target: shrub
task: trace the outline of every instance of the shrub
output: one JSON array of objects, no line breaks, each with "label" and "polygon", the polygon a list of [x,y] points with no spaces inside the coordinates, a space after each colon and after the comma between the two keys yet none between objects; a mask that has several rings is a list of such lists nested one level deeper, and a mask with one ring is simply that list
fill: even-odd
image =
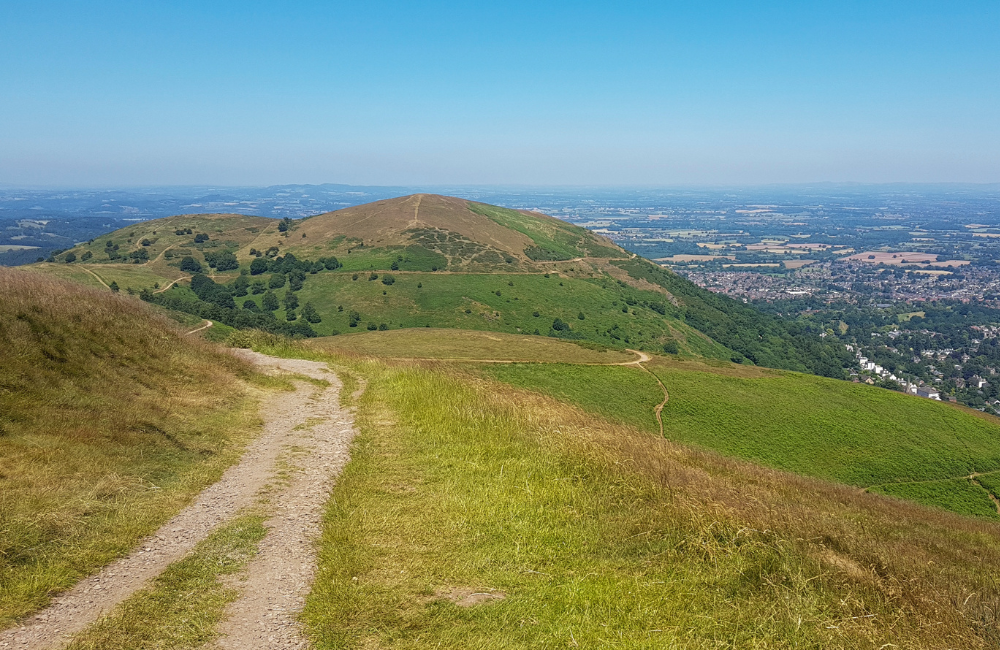
[{"label": "shrub", "polygon": [[378,279],[379,275],[373,271],[374,272],[371,272],[368,278],[369,281],[373,281]]},{"label": "shrub", "polygon": [[379,328],[378,327],[375,323],[369,322],[367,325],[367,330],[371,331],[375,331]]},{"label": "shrub", "polygon": [[129,256],[135,263],[139,263],[143,262],[148,261],[149,257],[148,249],[141,248],[131,252]]},{"label": "shrub", "polygon": [[251,261],[250,267],[250,271],[251,275],[259,275],[265,273],[268,269],[268,260],[260,257],[258,257]]},{"label": "shrub", "polygon": [[302,317],[310,323],[317,324],[315,323],[320,323],[322,319],[311,303],[307,302],[304,306],[302,310]]},{"label": "shrub", "polygon": [[585,320],[585,315],[582,311],[578,314],[577,318],[580,320]]},{"label": "shrub", "polygon": [[64,258],[66,263],[71,263],[76,261],[77,257],[74,252],[70,252]]},{"label": "shrub", "polygon": [[351,311],[349,314],[349,326],[353,328],[359,324],[361,317],[360,313],[356,311]]},{"label": "shrub", "polygon": [[111,291],[116,293],[120,290],[118,285],[116,281],[112,281],[112,282],[109,286],[109,287]]},{"label": "shrub", "polygon": [[570,331],[570,326],[559,318],[555,318],[552,324],[552,329],[558,332],[561,331]]},{"label": "shrub", "polygon": [[383,323],[379,324],[378,329],[380,331],[386,331],[389,329],[387,324],[386,323]]},{"label": "shrub", "polygon": [[199,234],[195,235],[194,240],[195,243],[200,243],[210,240],[209,235],[204,233]]},{"label": "shrub", "polygon": [[89,260],[93,257],[93,253],[90,251],[85,251],[81,257],[82,262],[83,261],[87,261]]},{"label": "shrub", "polygon": [[399,269],[399,265],[397,261],[393,261],[390,267],[390,269],[394,271],[398,271]]},{"label": "shrub", "polygon": [[680,350],[677,341],[673,340],[669,340],[663,344],[663,352],[669,354],[679,354]]},{"label": "shrub", "polygon": [[151,246],[153,242],[147,238],[145,238],[141,240],[140,244],[145,247]]},{"label": "shrub", "polygon": [[263,295],[261,305],[265,311],[272,312],[279,308],[279,302],[277,296],[272,291],[268,290]]},{"label": "shrub", "polygon": [[387,274],[382,277],[382,282],[383,284],[388,286],[394,284],[395,280],[394,276],[390,275],[391,274]]},{"label": "shrub", "polygon": [[185,272],[198,273],[202,272],[202,265],[191,256],[185,256],[181,261],[180,266],[180,270]]}]

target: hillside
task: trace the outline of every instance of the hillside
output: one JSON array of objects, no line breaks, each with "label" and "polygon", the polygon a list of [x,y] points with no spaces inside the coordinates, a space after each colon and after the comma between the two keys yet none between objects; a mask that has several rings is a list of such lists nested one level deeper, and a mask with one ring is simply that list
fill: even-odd
[{"label": "hillside", "polygon": [[0,269],[0,572],[0,629],[129,548],[170,516],[237,457],[244,442],[256,432],[253,402],[246,382],[250,371],[244,363],[183,333],[171,322],[136,300],[50,278],[29,271]]},{"label": "hillside", "polygon": [[[486,648],[567,646],[785,648],[994,647],[1000,634],[991,612],[1000,604],[996,568],[1000,553],[1000,530],[995,522],[962,517],[819,480],[799,477],[649,436],[630,415],[650,416],[656,385],[640,367],[595,366],[593,358],[560,349],[565,341],[525,348],[513,337],[475,334],[466,346],[498,359],[538,356],[533,364],[490,363],[481,368],[504,381],[483,377],[469,358],[435,364],[397,359],[417,348],[422,356],[451,358],[456,352],[445,331],[383,332],[264,348],[281,354],[327,360],[343,375],[368,386],[357,404],[358,435],[351,459],[330,499],[319,554],[320,569],[303,617],[317,648],[398,647]],[[707,418],[720,394],[712,380],[737,390],[721,408],[768,407],[759,395],[780,387],[768,382],[794,376],[760,369],[657,361],[649,368],[679,386],[684,373],[707,375],[709,393],[678,389],[680,412],[700,407]],[[977,418],[925,400],[926,409],[899,426],[916,431],[922,418],[942,443],[956,424],[966,440]],[[862,433],[873,433],[900,413],[878,401],[888,391],[860,386],[872,414]],[[763,427],[793,429],[807,423],[792,412],[753,413]],[[541,392],[562,393],[559,400],[510,386],[545,375],[550,379]],[[830,396],[859,387],[813,377]],[[809,448],[821,464],[826,454],[817,441]],[[934,414],[956,414],[952,422],[935,422]],[[850,415],[835,399],[828,408]],[[877,437],[866,454],[880,453]],[[676,426],[698,426],[690,416]],[[582,363],[550,363],[557,357]],[[762,379],[755,396],[748,386]],[[586,411],[565,402],[586,403]]]},{"label": "hillside", "polygon": [[[147,222],[118,231],[62,254],[38,269],[90,284],[143,292],[143,299],[239,328],[255,328],[297,336],[341,334],[366,329],[438,327],[539,335],[593,342],[612,347],[654,350],[841,376],[846,351],[808,331],[800,331],[726,297],[710,293],[588,231],[547,216],[434,195],[415,195],[349,208],[297,221],[280,221],[235,215],[192,215]],[[189,286],[190,279],[200,271],[213,282]]]}]

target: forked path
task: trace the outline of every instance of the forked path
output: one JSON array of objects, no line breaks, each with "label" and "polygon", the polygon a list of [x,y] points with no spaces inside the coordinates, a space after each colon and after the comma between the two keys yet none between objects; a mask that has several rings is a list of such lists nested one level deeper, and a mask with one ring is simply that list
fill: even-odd
[{"label": "forked path", "polygon": [[25,621],[22,625],[0,633],[0,648],[43,650],[62,647],[76,634],[144,586],[170,564],[186,555],[197,543],[244,508],[257,506],[267,486],[268,533],[248,569],[248,580],[237,583],[241,596],[228,610],[220,648],[300,648],[306,644],[294,620],[309,589],[315,570],[315,539],[318,535],[321,510],[334,480],[349,458],[349,445],[354,433],[352,413],[339,407],[340,382],[325,364],[302,360],[278,359],[240,350],[241,354],[267,371],[294,373],[330,382],[329,387],[319,388],[299,383],[295,392],[274,395],[263,404],[264,432],[247,450],[238,464],[228,469],[219,481],[203,491],[194,502],[139,545],[129,556],[114,562],[54,600],[50,606]]}]

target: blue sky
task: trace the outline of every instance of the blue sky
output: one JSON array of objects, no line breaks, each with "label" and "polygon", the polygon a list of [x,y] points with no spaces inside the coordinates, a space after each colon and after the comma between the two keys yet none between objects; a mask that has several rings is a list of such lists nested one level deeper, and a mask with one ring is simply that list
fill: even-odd
[{"label": "blue sky", "polygon": [[276,183],[618,185],[743,184],[828,181],[888,182],[1000,182],[1000,1],[974,2],[541,2],[465,3],[437,2],[7,2],[0,4],[0,185],[269,184]]}]

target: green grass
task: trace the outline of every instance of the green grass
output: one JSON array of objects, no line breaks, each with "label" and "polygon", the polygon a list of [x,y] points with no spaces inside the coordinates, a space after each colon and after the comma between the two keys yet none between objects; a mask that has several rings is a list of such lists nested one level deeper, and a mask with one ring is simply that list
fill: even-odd
[{"label": "green grass", "polygon": [[139,539],[155,530],[236,460],[246,442],[259,430],[255,409],[257,394],[246,381],[256,380],[248,365],[184,332],[134,298],[84,288],[25,271],[1,271],[0,276],[0,410],[0,627],[46,604],[52,596],[104,564],[128,552]]},{"label": "green grass", "polygon": [[995,472],[991,473],[987,473],[976,476],[976,481],[986,490],[995,497],[1000,498],[1000,472]]},{"label": "green grass", "polygon": [[544,393],[576,405],[590,412],[623,424],[628,424],[650,432],[658,432],[658,426],[654,414],[654,407],[662,401],[663,393],[652,377],[637,367],[619,366],[596,367],[564,364],[539,365],[519,364],[480,366],[479,372],[494,379],[520,387]]},{"label": "green grass", "polygon": [[[392,329],[430,326],[434,327],[479,330],[548,335],[555,318],[559,318],[571,326],[568,336],[590,340],[617,348],[627,347],[660,349],[666,340],[676,339],[685,354],[728,359],[732,353],[670,315],[664,317],[639,302],[665,303],[662,294],[625,288],[605,278],[584,278],[555,275],[499,274],[390,273],[396,280],[390,287],[381,283],[386,272],[379,272],[379,279],[370,282],[368,273],[359,273],[356,281],[351,273],[325,273],[310,275],[299,295],[300,303],[311,302],[321,315],[323,322],[313,327],[322,335],[355,331],[349,325],[350,311],[358,311],[362,318],[359,328],[365,328],[368,323],[385,324]],[[626,305],[626,300],[637,301],[635,305]]]},{"label": "green grass", "polygon": [[661,362],[650,366],[665,385],[671,397],[663,412],[665,435],[672,440],[700,445],[733,456],[750,459],[781,469],[860,486],[897,482],[953,478],[1000,468],[1000,421],[975,416],[954,407],[882,389],[795,373],[770,372],[749,376]]},{"label": "green grass", "polygon": [[912,501],[966,515],[996,519],[1000,519],[996,507],[989,497],[987,491],[967,478],[956,478],[938,481],[907,483],[890,483],[869,488],[873,492]]},{"label": "green grass", "polygon": [[609,245],[603,244],[590,232],[582,228],[550,218],[528,216],[515,210],[485,204],[469,202],[468,206],[471,211],[491,219],[497,223],[527,236],[534,242],[534,247],[524,250],[528,256],[536,260],[568,260],[583,256],[606,257],[625,257],[625,254]]},{"label": "green grass", "polygon": [[[369,361],[348,364],[369,383],[357,409],[360,433],[325,514],[318,576],[303,616],[316,648],[446,648],[573,647],[688,648],[885,647],[989,647],[998,639],[991,613],[1000,602],[996,580],[1000,543],[995,526],[687,450],[528,394],[438,371]],[[502,594],[505,598],[463,608],[454,601],[471,592]]]},{"label": "green grass", "polygon": [[218,578],[239,572],[256,553],[258,543],[265,537],[264,517],[256,515],[244,515],[222,526],[197,545],[190,555],[171,565],[146,588],[138,592],[119,605],[114,610],[74,638],[66,650],[132,650],[137,648],[180,649],[198,648],[217,637],[216,625],[221,621],[226,605],[237,598],[238,590],[222,583]]},{"label": "green grass", "polygon": [[[1000,468],[1000,421],[943,404],[873,387],[801,374],[737,366],[716,367],[694,362],[676,362],[659,358],[647,365],[664,383],[670,398],[662,413],[666,438],[796,473],[864,487],[918,481],[944,481]],[[481,368],[482,373],[512,385],[552,395],[601,416],[657,433],[651,409],[663,398],[652,378],[632,368],[516,364]],[[997,516],[984,491],[979,490],[976,508],[961,505],[972,492],[961,480],[941,483],[955,489],[954,512]],[[951,509],[947,499],[927,500],[914,491],[914,500]],[[904,499],[908,494],[892,492]]]}]

